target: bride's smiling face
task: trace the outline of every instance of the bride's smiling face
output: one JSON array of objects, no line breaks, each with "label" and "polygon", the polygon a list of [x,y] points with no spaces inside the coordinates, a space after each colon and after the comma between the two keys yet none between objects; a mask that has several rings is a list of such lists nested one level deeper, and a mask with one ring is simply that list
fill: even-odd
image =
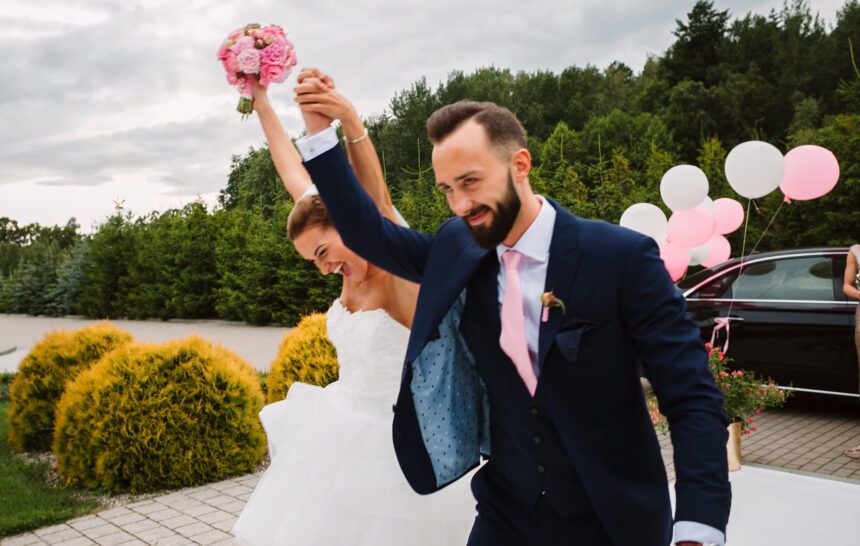
[{"label": "bride's smiling face", "polygon": [[331,224],[325,226],[315,225],[308,228],[294,238],[293,242],[300,255],[306,259],[314,262],[323,275],[331,273],[337,273],[354,282],[362,281],[366,277],[368,270],[368,262],[350,250],[344,245],[340,236]]}]

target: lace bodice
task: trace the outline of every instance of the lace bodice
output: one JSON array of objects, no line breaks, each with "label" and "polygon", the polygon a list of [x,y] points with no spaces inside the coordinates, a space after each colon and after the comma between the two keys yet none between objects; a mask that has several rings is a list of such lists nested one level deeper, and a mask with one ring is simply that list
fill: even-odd
[{"label": "lace bodice", "polygon": [[327,314],[327,325],[328,337],[336,348],[339,366],[338,388],[354,398],[362,398],[362,405],[369,403],[389,413],[396,398],[400,383],[404,358],[410,333],[409,329],[396,321],[383,309],[351,312],[343,306],[339,300],[334,301]]}]

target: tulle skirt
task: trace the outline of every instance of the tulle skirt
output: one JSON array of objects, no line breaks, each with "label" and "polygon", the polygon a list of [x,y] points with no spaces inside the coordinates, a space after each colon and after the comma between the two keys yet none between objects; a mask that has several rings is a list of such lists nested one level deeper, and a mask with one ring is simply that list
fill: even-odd
[{"label": "tulle skirt", "polygon": [[233,529],[238,539],[251,544],[271,544],[345,546],[428,545],[465,545],[475,516],[475,503],[469,487],[470,475],[436,493],[426,496],[418,495],[409,487],[397,463],[391,439],[391,399],[353,393],[336,381],[325,388],[298,383],[292,385],[286,400],[266,406],[259,415],[269,438],[271,461]]}]

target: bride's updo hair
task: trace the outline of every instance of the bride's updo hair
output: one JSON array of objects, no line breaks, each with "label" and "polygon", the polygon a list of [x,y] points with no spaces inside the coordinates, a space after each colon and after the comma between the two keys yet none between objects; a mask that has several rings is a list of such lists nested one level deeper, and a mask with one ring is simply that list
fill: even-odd
[{"label": "bride's updo hair", "polygon": [[287,224],[287,234],[289,239],[293,241],[305,231],[310,228],[316,226],[326,227],[332,224],[326,208],[321,198],[318,194],[311,194],[300,198],[295,204],[288,217]]}]

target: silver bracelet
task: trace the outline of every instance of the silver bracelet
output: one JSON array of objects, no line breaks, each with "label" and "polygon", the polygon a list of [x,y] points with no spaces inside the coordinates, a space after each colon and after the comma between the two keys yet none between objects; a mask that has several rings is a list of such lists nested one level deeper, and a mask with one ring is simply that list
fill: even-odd
[{"label": "silver bracelet", "polygon": [[367,138],[368,136],[368,130],[366,126],[363,131],[362,135],[354,139],[348,139],[344,134],[344,142],[349,143],[353,144],[361,141]]}]

